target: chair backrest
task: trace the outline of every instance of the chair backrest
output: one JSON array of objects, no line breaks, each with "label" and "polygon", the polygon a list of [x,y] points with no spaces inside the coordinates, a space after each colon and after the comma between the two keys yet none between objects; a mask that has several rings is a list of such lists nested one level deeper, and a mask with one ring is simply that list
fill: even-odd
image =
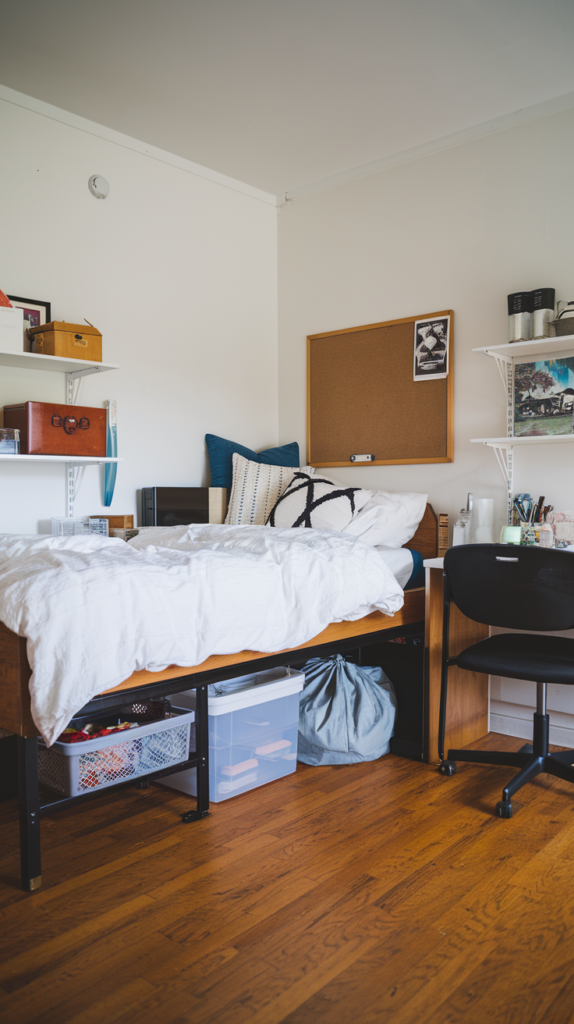
[{"label": "chair backrest", "polygon": [[445,552],[444,567],[450,587],[452,600],[467,617],[489,625],[515,629],[542,631],[560,631],[574,628],[574,553],[559,550],[496,544],[458,545]]}]

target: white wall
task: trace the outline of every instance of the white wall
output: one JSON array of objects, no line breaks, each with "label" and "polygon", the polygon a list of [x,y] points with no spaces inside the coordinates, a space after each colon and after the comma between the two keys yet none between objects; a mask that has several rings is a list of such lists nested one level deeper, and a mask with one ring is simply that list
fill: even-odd
[{"label": "white wall", "polygon": [[[119,466],[112,512],[123,514],[136,512],[136,489],[153,485],[199,485],[209,483],[203,435],[209,431],[261,449],[277,442],[277,321],[276,210],[269,204],[8,102],[0,101],[0,180],[2,187],[0,289],[9,294],[52,301],[52,318],[82,323],[84,316],[103,333],[103,361],[118,364],[122,369],[84,380],[80,402],[100,406],[104,398],[117,398],[120,456],[126,461]],[[48,528],[50,516],[64,515],[64,468],[16,464],[0,466],[0,531],[31,532]],[[64,401],[64,376],[0,367],[0,406],[25,400]],[[88,468],[75,506],[78,515],[102,512],[103,469]],[[93,173],[103,174],[111,184],[110,196],[102,202],[90,196],[86,180]]]},{"label": "white wall", "polygon": [[[572,168],[574,161],[574,110],[567,110],[382,172],[315,195],[289,202],[279,210],[279,429],[281,441],[296,439],[304,446],[306,426],[306,335],[450,308],[455,312],[455,459],[452,464],[344,468],[330,471],[334,478],[372,488],[426,491],[436,511],[448,511],[453,518],[465,501],[467,492],[495,499],[498,526],[505,514],[505,486],[491,450],[470,444],[470,438],[505,434],[505,397],[494,361],[471,352],[473,347],[507,341],[506,294],[543,286],[556,287],[558,298],[574,299],[574,206],[572,202]],[[543,494],[556,508],[574,509],[574,445],[523,449],[515,456],[515,490]],[[518,706],[533,704],[532,688],[523,688],[511,697],[499,695],[497,727],[512,731],[504,716],[519,719]]]}]

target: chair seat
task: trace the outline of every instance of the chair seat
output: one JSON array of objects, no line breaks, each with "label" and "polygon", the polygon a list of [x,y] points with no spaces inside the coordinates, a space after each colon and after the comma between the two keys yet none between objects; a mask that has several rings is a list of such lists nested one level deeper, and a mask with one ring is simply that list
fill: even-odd
[{"label": "chair seat", "polygon": [[497,634],[465,649],[457,658],[457,665],[466,670],[534,681],[574,685],[574,639],[533,634]]}]

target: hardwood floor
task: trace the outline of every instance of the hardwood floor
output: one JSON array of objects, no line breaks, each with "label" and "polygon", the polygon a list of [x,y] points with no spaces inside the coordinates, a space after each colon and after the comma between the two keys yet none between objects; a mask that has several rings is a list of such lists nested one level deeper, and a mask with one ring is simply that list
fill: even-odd
[{"label": "hardwood floor", "polygon": [[[184,1024],[524,1024],[574,1022],[574,789],[544,775],[516,794],[514,819],[502,822],[492,812],[513,769],[463,765],[451,780],[439,775],[435,767],[388,756],[375,763],[313,769],[300,765],[294,776],[213,807],[209,819],[183,826],[186,797],[155,784],[147,790],[128,788],[42,821],[44,887],[30,895],[18,891],[17,816],[14,802],[0,806],[3,826],[0,853],[0,1019],[6,1024]],[[492,736],[474,745],[516,750],[524,741]]]}]

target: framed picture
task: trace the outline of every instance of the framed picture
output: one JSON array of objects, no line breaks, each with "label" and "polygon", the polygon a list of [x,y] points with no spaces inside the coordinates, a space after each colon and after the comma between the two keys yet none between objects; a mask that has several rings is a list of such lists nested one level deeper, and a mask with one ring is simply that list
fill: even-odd
[{"label": "framed picture", "polygon": [[450,315],[433,319],[414,321],[414,381],[442,379],[448,377],[449,367],[449,351]]},{"label": "framed picture", "polygon": [[51,322],[51,303],[32,299],[8,295],[7,297],[14,307],[23,309],[24,323],[24,331],[33,327],[36,327]]},{"label": "framed picture", "polygon": [[514,433],[515,437],[561,435],[572,435],[574,431],[574,356],[552,360],[541,360],[514,364]]}]

